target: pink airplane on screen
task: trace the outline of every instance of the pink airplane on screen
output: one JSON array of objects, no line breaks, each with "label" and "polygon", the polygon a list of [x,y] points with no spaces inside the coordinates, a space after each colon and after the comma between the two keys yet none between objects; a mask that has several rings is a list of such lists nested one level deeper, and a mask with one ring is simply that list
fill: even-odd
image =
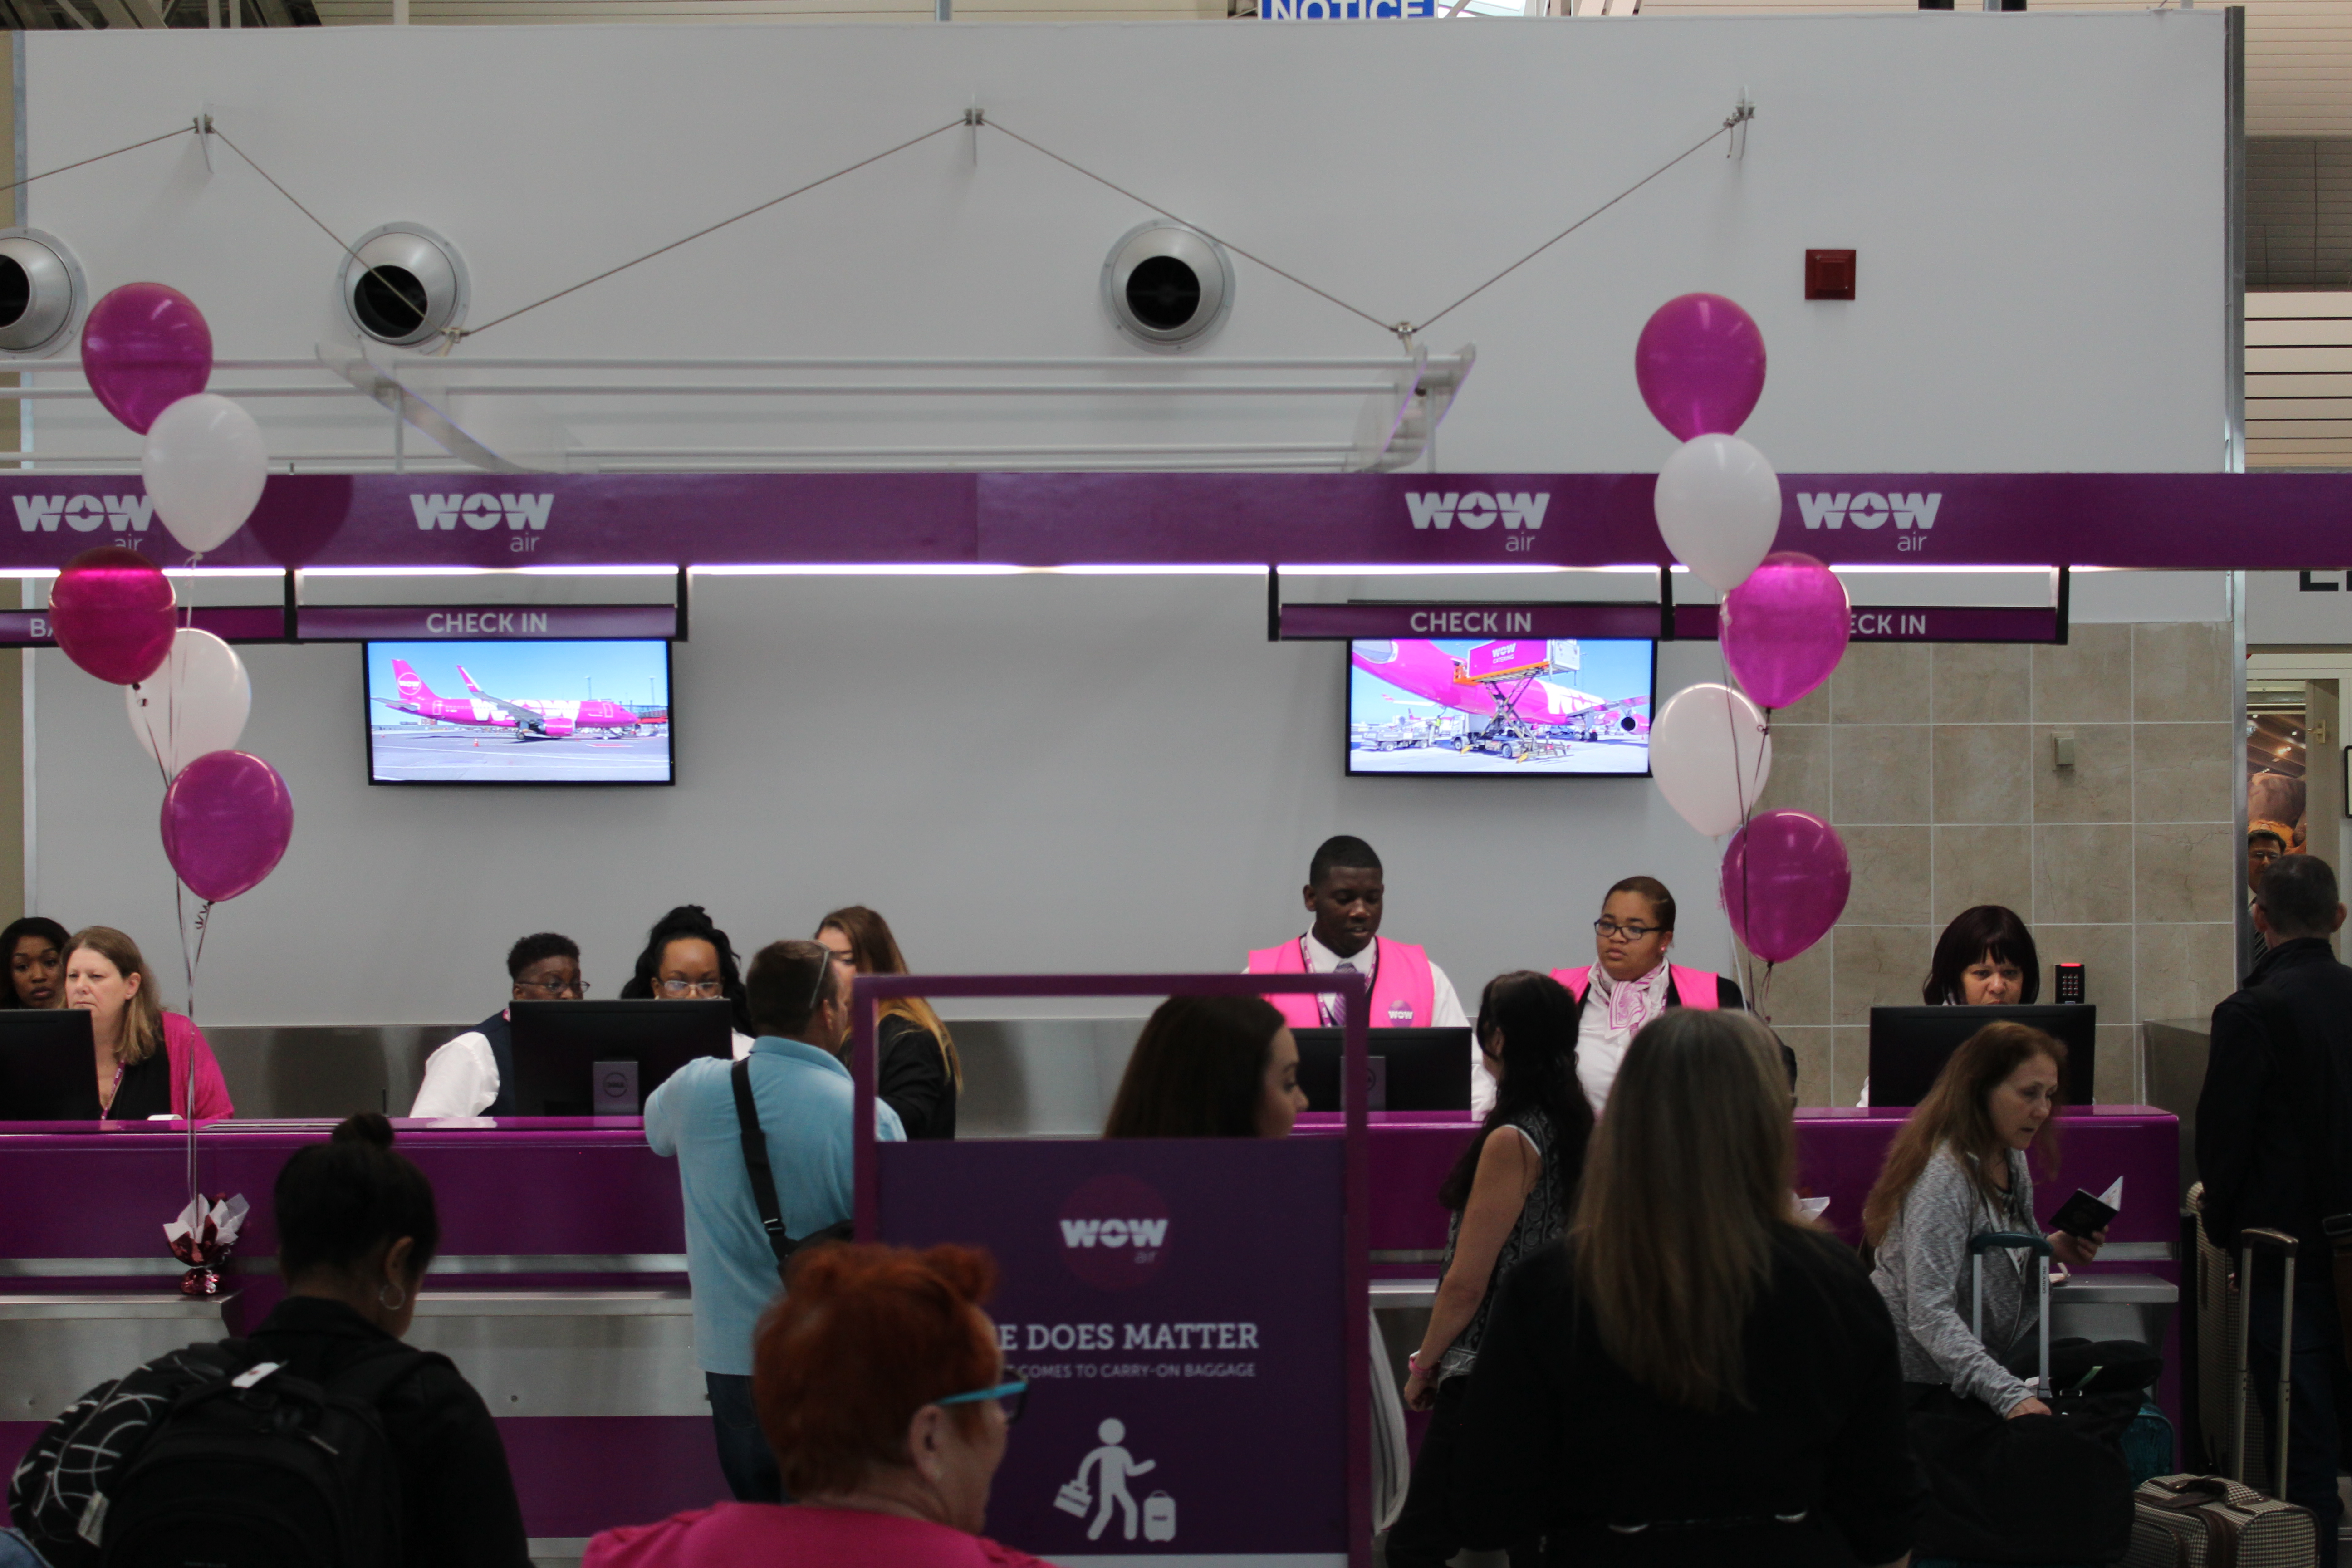
[{"label": "pink airplane on screen", "polygon": [[1622,737],[1645,734],[1649,726],[1647,696],[1607,699],[1541,678],[1553,668],[1549,644],[1541,638],[1484,642],[1458,658],[1424,640],[1360,641],[1351,646],[1352,665],[1422,700],[1465,715],[1492,719],[1502,701],[1511,718],[1528,725],[1575,730],[1591,738],[1608,731]]},{"label": "pink airplane on screen", "polygon": [[560,739],[583,731],[604,731],[635,734],[645,728],[667,724],[667,716],[643,716],[622,704],[604,700],[509,700],[482,692],[461,665],[456,668],[470,697],[464,699],[438,697],[405,660],[392,660],[399,700],[373,699],[379,704],[436,722],[514,731],[516,740]]}]

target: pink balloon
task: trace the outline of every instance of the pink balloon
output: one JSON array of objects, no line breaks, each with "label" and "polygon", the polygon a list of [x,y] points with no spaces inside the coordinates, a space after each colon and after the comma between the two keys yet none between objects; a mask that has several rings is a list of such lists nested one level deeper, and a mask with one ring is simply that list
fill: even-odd
[{"label": "pink balloon", "polygon": [[293,825],[293,805],[282,778],[261,758],[238,751],[219,751],[205,754],[187,764],[168,786],[162,810],[162,837],[167,858],[185,886],[207,901],[233,899],[258,885],[275,868],[288,847]]},{"label": "pink balloon", "polygon": [[1719,613],[1718,636],[1725,660],[1744,690],[1762,708],[1788,708],[1822,685],[1839,664],[1850,637],[1852,614],[1842,583],[1823,563],[1803,552],[1781,552],[1767,555],[1754,572],[1724,597]]},{"label": "pink balloon", "polygon": [[52,588],[48,617],[59,647],[79,667],[103,680],[124,686],[144,680],[161,668],[169,654],[175,632],[175,593],[162,570],[147,557],[123,547],[105,546],[82,552],[67,563]]},{"label": "pink balloon", "polygon": [[205,391],[213,364],[213,346],[207,324],[194,302],[162,283],[136,282],[113,289],[90,310],[80,336],[84,372],[96,396],[111,414],[135,432],[145,434],[165,407],[184,397]]},{"label": "pink balloon", "polygon": [[1734,931],[1750,952],[1777,964],[1796,958],[1827,933],[1846,906],[1851,879],[1846,849],[1834,828],[1819,818],[1795,810],[1780,809],[1757,814],[1731,840],[1721,867],[1721,894]]},{"label": "pink balloon", "polygon": [[1694,292],[1669,300],[1652,315],[1638,339],[1635,365],[1638,385],[1651,411],[1680,441],[1708,433],[1735,434],[1759,402],[1766,378],[1766,350],[1759,328],[1739,305],[1719,295]]}]

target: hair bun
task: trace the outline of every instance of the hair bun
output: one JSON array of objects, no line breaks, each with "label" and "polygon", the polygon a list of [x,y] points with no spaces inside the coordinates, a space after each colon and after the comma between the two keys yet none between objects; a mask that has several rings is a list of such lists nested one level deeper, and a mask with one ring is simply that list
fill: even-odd
[{"label": "hair bun", "polygon": [[361,1112],[349,1117],[336,1126],[330,1139],[334,1143],[362,1143],[384,1150],[392,1149],[395,1133],[387,1119],[378,1112]]}]

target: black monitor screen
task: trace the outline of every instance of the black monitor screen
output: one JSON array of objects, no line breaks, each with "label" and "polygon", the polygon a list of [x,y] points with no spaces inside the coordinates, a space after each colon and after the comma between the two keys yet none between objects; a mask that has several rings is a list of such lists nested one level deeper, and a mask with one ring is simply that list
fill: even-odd
[{"label": "black monitor screen", "polygon": [[1346,752],[1349,773],[1533,776],[1646,775],[1654,681],[1655,643],[1640,639],[1524,638],[1512,640],[1359,639],[1350,644]]},{"label": "black monitor screen", "polygon": [[[1376,1110],[1466,1111],[1471,1108],[1471,1030],[1464,1026],[1417,1028],[1376,1028],[1370,1031],[1368,1047],[1372,1092],[1369,1109]],[[1293,1031],[1300,1055],[1298,1084],[1307,1096],[1310,1111],[1339,1111],[1344,1109],[1340,1096],[1344,1032],[1336,1028],[1297,1028]]]},{"label": "black monitor screen", "polygon": [[644,1100],[677,1068],[698,1057],[729,1058],[732,1049],[732,1005],[725,1000],[520,1001],[509,1004],[517,1116],[576,1116],[638,1113]]},{"label": "black monitor screen", "polygon": [[99,1119],[90,1013],[80,1009],[0,1009],[0,1121],[83,1121]]},{"label": "black monitor screen", "polygon": [[2067,1048],[2063,1082],[2065,1103],[2079,1107],[2091,1105],[2095,1081],[2096,1007],[2091,1004],[1965,1006],[1878,1006],[1871,1008],[1869,1041],[1870,1102],[1873,1107],[1911,1107],[1920,1102],[1957,1047],[1985,1026],[2000,1021],[2018,1022],[2054,1037]]},{"label": "black monitor screen", "polygon": [[373,642],[365,645],[370,783],[374,784],[668,784],[674,783],[669,644],[659,639]]}]

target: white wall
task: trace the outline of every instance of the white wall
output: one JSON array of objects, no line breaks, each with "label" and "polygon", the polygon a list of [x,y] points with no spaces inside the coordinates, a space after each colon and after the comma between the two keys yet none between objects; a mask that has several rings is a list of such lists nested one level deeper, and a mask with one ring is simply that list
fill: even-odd
[{"label": "white wall", "polygon": [[[1441,324],[1432,346],[1479,342],[1480,367],[1442,437],[1446,468],[1546,471],[1649,468],[1669,449],[1631,385],[1631,342],[1655,302],[1689,288],[1733,293],[1759,315],[1773,351],[1772,385],[1748,432],[1788,471],[2211,468],[2221,423],[2220,16],[1894,16],[1466,26],[359,30],[27,36],[30,168],[47,169],[155,132],[198,105],[347,236],[404,216],[456,236],[473,267],[479,320],[953,116],[976,97],[996,116],[1390,317],[1426,313],[1702,134],[1745,86],[1761,108],[1743,162],[1707,151]],[[1405,781],[1340,776],[1341,656],[1330,646],[1268,647],[1255,577],[707,579],[677,665],[682,784],[669,792],[370,790],[362,782],[360,655],[349,648],[249,649],[256,711],[247,742],[286,773],[299,807],[295,847],[268,884],[216,912],[200,1010],[217,1022],[431,1021],[471,1016],[499,994],[503,944],[543,925],[578,936],[601,994],[616,988],[649,921],[677,900],[704,901],[746,950],[851,899],[886,910],[919,965],[935,970],[1220,968],[1301,926],[1296,896],[1312,845],[1334,830],[1367,836],[1389,860],[1392,936],[1425,942],[1466,991],[1500,968],[1580,958],[1601,890],[1631,871],[1660,875],[1682,896],[1686,954],[1725,961],[1713,846],[1683,827],[1645,781]],[[1094,293],[1102,253],[1140,210],[1011,144],[957,134],[481,338],[481,353],[1113,353]],[[226,356],[300,355],[335,331],[332,247],[227,153],[178,142],[33,185],[30,219],[79,247],[95,289],[155,276],[196,297]],[[158,784],[130,741],[118,694],[44,653],[37,671],[37,907],[68,922],[123,923],[172,970],[171,884],[154,837]],[[1382,335],[1244,262],[1240,302],[1215,354],[1381,353]],[[1807,306],[1798,286],[1806,246],[1860,248],[1861,300]],[[346,442],[334,419],[269,403],[272,441]],[[1720,674],[1710,644],[1665,649],[1661,691]],[[41,443],[128,440],[51,408]],[[2103,615],[2133,619],[2149,584],[2117,581]]]},{"label": "white wall", "polygon": [[[202,976],[201,1016],[225,1023],[427,1022],[478,1016],[501,993],[505,942],[547,926],[581,940],[596,994],[614,994],[653,920],[676,901],[704,902],[744,952],[778,936],[804,936],[825,908],[863,900],[888,914],[915,963],[936,971],[1223,970],[1305,927],[1297,893],[1312,847],[1332,831],[1367,837],[1388,862],[1389,935],[1423,942],[1465,989],[1504,968],[1589,960],[1588,923],[1610,881],[1639,870],[1662,877],[1684,901],[1683,943],[1704,963],[1727,957],[1712,882],[1716,849],[1680,823],[1645,779],[1449,781],[1341,777],[1343,653],[1336,645],[1267,645],[1263,583],[1250,578],[987,578],[711,579],[698,586],[693,641],[676,648],[679,784],[672,790],[370,789],[363,781],[361,654],[353,647],[249,648],[255,717],[245,742],[285,773],[298,806],[294,847],[269,882],[216,910]],[[120,695],[47,652],[39,663],[40,910],[66,921],[124,924],[169,977],[177,973],[169,876],[155,835],[160,784],[130,735]],[[1712,644],[1667,648],[1661,680],[1669,689],[1719,674]]]},{"label": "white wall", "polygon": [[[1772,353],[1771,385],[1748,432],[1786,472],[2214,468],[2223,416],[2221,16],[2204,10],[2093,15],[1921,15],[1400,24],[346,29],[26,35],[27,167],[43,171],[154,135],[207,105],[223,130],[347,238],[396,217],[430,223],[461,246],[473,270],[476,323],[960,116],[968,104],[1391,321],[1427,316],[1705,135],[1747,89],[1759,109],[1740,161],[1708,148],[1436,325],[1425,346],[1480,345],[1480,363],[1440,442],[1443,467],[1504,471],[1647,469],[1672,447],[1635,395],[1629,365],[1639,325],[1665,297],[1696,289],[1732,294],[1758,315]],[[470,341],[458,354],[1118,353],[1097,298],[1103,255],[1146,210],[1000,136],[956,132]],[[28,219],[79,247],[94,290],[157,277],[197,299],[226,356],[303,355],[346,332],[332,300],[336,248],[233,154],[181,139],[31,185]],[[1244,261],[1234,317],[1210,355],[1386,353],[1383,331]],[[605,400],[576,416],[578,440],[742,437]],[[1859,300],[1808,305],[1801,296],[1807,247],[1858,248]],[[1160,415],[1170,437],[1243,432],[1286,419],[1278,400]],[[39,441],[49,449],[137,448],[88,407],[43,409]],[[262,409],[278,444],[349,445],[331,416],[275,401]],[[803,433],[856,441],[888,432],[810,417]]]}]

